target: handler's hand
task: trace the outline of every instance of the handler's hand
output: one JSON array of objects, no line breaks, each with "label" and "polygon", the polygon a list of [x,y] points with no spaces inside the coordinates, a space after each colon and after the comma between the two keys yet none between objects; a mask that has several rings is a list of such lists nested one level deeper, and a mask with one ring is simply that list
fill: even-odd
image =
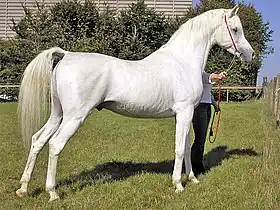
[{"label": "handler's hand", "polygon": [[211,74],[210,79],[213,80],[223,80],[227,78],[227,73],[226,72],[222,72],[218,74]]}]

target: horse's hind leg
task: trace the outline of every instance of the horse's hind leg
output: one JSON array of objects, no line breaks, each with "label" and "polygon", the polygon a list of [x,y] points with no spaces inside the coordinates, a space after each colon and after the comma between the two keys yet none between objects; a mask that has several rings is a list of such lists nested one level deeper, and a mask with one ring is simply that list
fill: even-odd
[{"label": "horse's hind leg", "polygon": [[70,138],[72,137],[79,127],[84,121],[90,112],[90,110],[85,108],[81,109],[79,109],[79,113],[74,114],[76,115],[68,116],[63,116],[63,119],[61,125],[53,136],[49,141],[49,158],[47,175],[46,186],[46,190],[49,192],[50,196],[49,202],[55,200],[59,198],[55,190],[55,179],[58,157],[59,155]]},{"label": "horse's hind leg", "polygon": [[20,179],[21,184],[21,188],[16,191],[16,194],[20,197],[27,195],[27,192],[28,184],[30,180],[33,169],[36,161],[37,155],[45,144],[49,139],[55,132],[59,126],[61,122],[62,115],[60,102],[56,99],[54,97],[52,104],[52,109],[51,114],[46,124],[36,133],[32,136],[31,149],[30,147],[29,155],[27,161],[21,180]]}]

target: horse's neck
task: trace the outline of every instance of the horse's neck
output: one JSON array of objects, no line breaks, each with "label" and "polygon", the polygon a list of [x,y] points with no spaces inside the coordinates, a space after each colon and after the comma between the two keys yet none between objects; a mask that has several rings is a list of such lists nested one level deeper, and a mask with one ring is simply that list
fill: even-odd
[{"label": "horse's neck", "polygon": [[[163,48],[170,50],[174,54],[179,57],[186,62],[192,64],[190,65],[195,66],[202,71],[204,70],[210,50],[215,43],[214,37],[214,33],[217,27],[220,23],[219,15],[215,14],[211,13],[205,14],[200,16],[195,19],[189,21],[182,25],[178,31],[174,34],[168,42]],[[221,13],[223,11],[215,11]]]},{"label": "horse's neck", "polygon": [[204,70],[206,65],[207,60],[211,47],[212,49],[213,43],[212,38],[208,39],[204,39],[196,40],[189,39],[189,41],[188,42],[174,41],[174,42],[170,48],[173,54],[174,54],[179,57],[187,63],[190,63],[192,67],[193,66],[197,67],[202,70]]}]

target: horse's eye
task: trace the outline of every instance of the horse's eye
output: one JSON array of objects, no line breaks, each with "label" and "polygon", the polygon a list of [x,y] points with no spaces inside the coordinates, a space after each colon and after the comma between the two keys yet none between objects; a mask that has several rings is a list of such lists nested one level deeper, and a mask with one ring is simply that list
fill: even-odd
[{"label": "horse's eye", "polygon": [[238,30],[239,29],[235,28],[233,30],[236,34]]}]

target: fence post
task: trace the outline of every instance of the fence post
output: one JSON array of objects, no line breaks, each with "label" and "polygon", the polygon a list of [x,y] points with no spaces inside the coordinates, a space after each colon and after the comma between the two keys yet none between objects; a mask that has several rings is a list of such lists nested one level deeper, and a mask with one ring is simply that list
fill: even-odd
[{"label": "fence post", "polygon": [[263,77],[263,81],[262,85],[263,89],[262,92],[263,90],[263,98],[266,99],[267,99],[268,93],[267,94],[268,90],[268,86],[267,77]]},{"label": "fence post", "polygon": [[263,77],[263,81],[262,85],[265,86],[267,85],[267,77]]},{"label": "fence post", "polygon": [[273,78],[270,83],[270,88],[269,86],[270,90],[270,109],[274,114],[274,104],[275,100],[274,95],[274,84],[275,80]]},{"label": "fence post", "polygon": [[277,106],[278,104],[277,105],[278,101],[277,84],[277,77],[274,77],[274,85],[273,89],[274,97],[274,102],[273,111],[276,118],[277,116]]},{"label": "fence post", "polygon": [[278,127],[280,124],[280,74],[278,74],[277,77],[277,83],[275,92],[276,94],[277,99],[276,112],[276,119]]},{"label": "fence post", "polygon": [[270,109],[271,110],[272,110],[272,106],[273,100],[272,93],[273,91],[272,90],[273,80],[271,80],[268,85],[268,99],[267,103],[268,101],[268,105]]},{"label": "fence post", "polygon": [[269,89],[270,93],[270,100],[269,98],[270,102],[270,109],[273,113],[273,102],[274,104],[273,92],[274,80],[272,79],[270,83]]},{"label": "fence post", "polygon": [[229,101],[229,90],[227,88],[226,93],[226,100],[228,104]]}]

